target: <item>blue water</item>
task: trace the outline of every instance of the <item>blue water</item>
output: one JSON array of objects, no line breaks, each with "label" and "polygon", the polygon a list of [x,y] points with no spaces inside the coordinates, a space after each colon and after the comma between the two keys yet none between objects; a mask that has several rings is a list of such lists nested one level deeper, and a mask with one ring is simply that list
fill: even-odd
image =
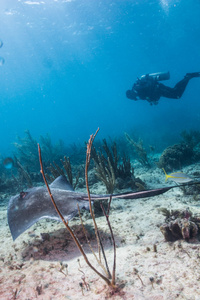
[{"label": "blue water", "polygon": [[17,135],[23,137],[25,129],[29,129],[34,138],[39,139],[40,135],[50,134],[53,142],[61,138],[67,144],[86,141],[100,126],[99,138],[110,136],[114,138],[124,134],[124,132],[135,133],[151,143],[172,142],[176,140],[182,130],[199,129],[200,113],[200,78],[195,78],[191,80],[182,98],[178,100],[161,98],[157,106],[152,106],[146,101],[132,101],[126,98],[125,94],[126,90],[131,88],[134,81],[143,74],[162,71],[170,71],[171,79],[163,83],[173,87],[188,72],[200,71],[200,0],[164,0],[158,1],[144,0],[132,1],[120,0],[116,1],[104,0],[54,0],[0,0],[0,35],[3,45],[0,49],[0,56],[4,58],[5,62],[0,68],[0,153],[7,156],[12,150]]}]

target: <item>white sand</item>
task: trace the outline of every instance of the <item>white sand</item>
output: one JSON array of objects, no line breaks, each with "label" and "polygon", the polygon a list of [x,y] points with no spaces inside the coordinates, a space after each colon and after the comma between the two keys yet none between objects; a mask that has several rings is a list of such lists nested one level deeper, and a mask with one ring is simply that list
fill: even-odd
[{"label": "white sand", "polygon": [[[0,232],[1,245],[0,250],[0,299],[6,300],[17,299],[42,299],[46,300],[79,299],[127,299],[168,300],[179,299],[196,300],[200,299],[200,243],[196,240],[188,242],[181,240],[174,242],[166,242],[159,228],[164,223],[165,217],[159,212],[158,207],[164,207],[170,209],[186,209],[188,206],[193,213],[200,213],[200,208],[196,204],[200,203],[193,200],[191,196],[184,196],[181,190],[177,188],[157,197],[137,200],[113,200],[110,221],[114,232],[117,248],[117,254],[116,283],[120,289],[113,291],[107,287],[104,281],[97,276],[86,264],[62,223],[50,222],[43,220],[33,226],[13,242],[8,227],[6,217],[6,210],[0,212],[1,225]],[[146,181],[149,189],[164,186],[164,174],[158,169],[148,171],[140,167],[135,171],[135,175]],[[98,217],[97,221],[105,247],[107,258],[112,271],[113,253],[109,231],[104,217]],[[79,218],[70,221],[70,225],[76,233],[85,249],[92,264],[98,267],[94,257],[90,253],[82,231]],[[96,250],[96,245],[92,228],[92,220],[87,218],[85,222],[87,232]],[[60,261],[68,265],[66,276],[59,271],[61,267]],[[43,242],[39,233],[50,233],[50,240]],[[103,188],[100,184],[96,193],[102,192]],[[83,278],[89,286],[88,291],[84,284]],[[194,166],[186,169],[184,171],[194,170]],[[138,271],[137,275],[134,271],[135,267]],[[157,252],[153,251],[156,244]],[[82,290],[80,284],[84,286]],[[66,268],[62,271],[66,272]]]}]

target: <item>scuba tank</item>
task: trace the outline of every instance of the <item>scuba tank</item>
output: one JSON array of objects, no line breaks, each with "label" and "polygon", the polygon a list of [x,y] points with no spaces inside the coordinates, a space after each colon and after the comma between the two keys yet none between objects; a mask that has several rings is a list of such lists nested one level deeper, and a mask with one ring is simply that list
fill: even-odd
[{"label": "scuba tank", "polygon": [[148,74],[149,76],[154,78],[158,81],[161,81],[170,79],[170,75],[169,71],[167,72],[161,72]]},{"label": "scuba tank", "polygon": [[140,80],[144,81],[147,80],[148,77],[150,77],[155,80],[157,81],[161,81],[170,79],[170,73],[168,72],[157,72],[159,73],[154,73],[143,75],[140,77]]}]

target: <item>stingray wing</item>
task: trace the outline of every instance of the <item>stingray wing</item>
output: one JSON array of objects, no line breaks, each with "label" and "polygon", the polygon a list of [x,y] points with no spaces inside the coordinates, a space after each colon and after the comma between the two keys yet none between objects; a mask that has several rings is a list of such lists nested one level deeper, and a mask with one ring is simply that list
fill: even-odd
[{"label": "stingray wing", "polygon": [[[45,218],[61,221],[52,203],[49,195],[47,191],[46,187],[34,187],[22,193],[11,198],[8,205],[7,214],[8,222],[11,234],[14,240],[21,234],[29,228],[39,220]],[[73,189],[64,176],[60,176],[50,185],[53,196],[56,203],[59,209],[67,221],[74,217],[77,213],[77,202],[79,205],[80,209],[84,207],[88,209],[88,202],[82,200],[82,194],[73,192]]]}]

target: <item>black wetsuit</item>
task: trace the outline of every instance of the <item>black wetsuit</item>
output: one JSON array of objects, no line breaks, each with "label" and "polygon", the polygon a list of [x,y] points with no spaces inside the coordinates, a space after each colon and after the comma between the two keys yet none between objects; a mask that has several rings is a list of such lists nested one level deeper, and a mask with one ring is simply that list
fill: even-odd
[{"label": "black wetsuit", "polygon": [[177,99],[181,98],[182,95],[190,79],[194,77],[200,77],[200,72],[195,72],[197,73],[187,73],[185,77],[174,86],[173,88],[166,86],[158,81],[155,77],[152,77],[148,75],[142,76],[141,79],[137,79],[136,84],[135,82],[131,90],[126,91],[126,95],[129,99],[134,100],[140,100],[138,99],[146,100],[152,104],[157,104],[160,97],[164,97],[168,98]]}]

